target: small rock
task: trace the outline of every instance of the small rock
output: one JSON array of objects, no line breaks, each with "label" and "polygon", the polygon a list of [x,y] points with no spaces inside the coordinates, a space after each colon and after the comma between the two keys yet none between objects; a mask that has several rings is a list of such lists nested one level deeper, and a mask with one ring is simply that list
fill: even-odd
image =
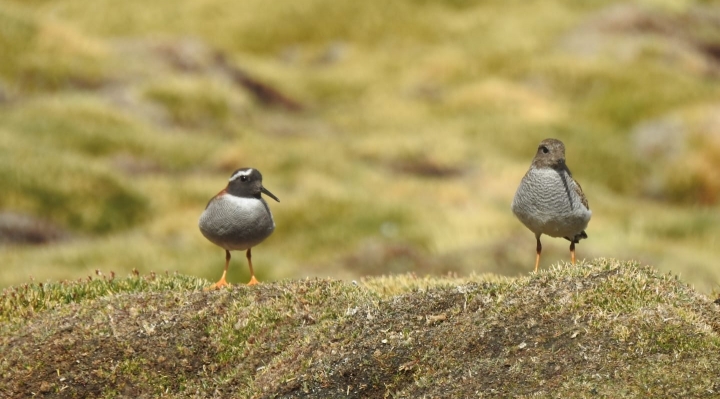
[{"label": "small rock", "polygon": [[46,381],[43,381],[40,386],[39,391],[41,393],[49,393],[52,389],[54,385]]}]

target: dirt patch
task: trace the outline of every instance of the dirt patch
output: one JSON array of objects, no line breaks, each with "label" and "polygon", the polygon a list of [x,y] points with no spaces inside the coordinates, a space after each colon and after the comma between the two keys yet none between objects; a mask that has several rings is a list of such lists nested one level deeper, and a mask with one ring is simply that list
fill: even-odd
[{"label": "dirt patch", "polygon": [[7,244],[24,244],[35,245],[46,244],[67,239],[71,236],[70,233],[47,221],[27,215],[23,214],[8,212],[0,212],[0,245]]}]

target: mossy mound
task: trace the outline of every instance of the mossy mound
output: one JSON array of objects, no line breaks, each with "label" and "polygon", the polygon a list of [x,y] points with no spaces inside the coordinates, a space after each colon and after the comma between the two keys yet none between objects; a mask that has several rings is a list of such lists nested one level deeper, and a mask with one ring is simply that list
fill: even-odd
[{"label": "mossy mound", "polygon": [[720,383],[715,367],[720,361],[720,309],[713,301],[672,277],[631,262],[601,259],[575,266],[564,265],[516,280],[483,277],[422,279],[406,275],[354,283],[329,280],[284,281],[251,287],[237,286],[214,293],[198,290],[207,282],[182,276],[144,277],[10,288],[3,293],[2,360],[0,364],[0,393],[5,397],[22,397],[32,394],[60,397],[290,397],[528,397],[707,397],[717,395]]}]

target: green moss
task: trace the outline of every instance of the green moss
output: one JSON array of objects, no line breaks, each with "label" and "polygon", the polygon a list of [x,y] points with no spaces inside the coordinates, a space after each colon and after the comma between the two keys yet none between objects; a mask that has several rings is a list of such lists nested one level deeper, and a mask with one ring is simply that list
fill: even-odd
[{"label": "green moss", "polygon": [[144,95],[147,99],[161,105],[169,114],[172,122],[183,127],[207,127],[216,129],[224,126],[229,123],[231,118],[236,111],[231,103],[232,100],[227,92],[221,90],[213,82],[193,81],[182,81],[170,82],[166,84],[158,84],[147,88]]},{"label": "green moss", "polygon": [[[25,300],[13,303],[46,303],[35,312],[19,311],[6,301],[3,310],[12,309],[0,332],[0,347],[5,355],[0,365],[0,389],[7,393],[60,387],[57,372],[65,381],[64,394],[82,396],[142,395],[211,396],[219,392],[236,397],[374,397],[471,396],[480,392],[518,397],[588,396],[635,397],[649,394],[658,397],[702,397],[717,388],[716,367],[720,345],[715,305],[676,279],[635,263],[599,258],[593,262],[559,266],[527,277],[501,281],[476,275],[471,280],[420,278],[409,275],[368,279],[360,285],[332,280],[293,280],[205,292],[195,289],[207,282],[176,276],[99,279],[41,287],[55,299],[39,300],[36,287],[19,287],[12,292]],[[71,288],[83,293],[66,301],[60,294]]]},{"label": "green moss", "polygon": [[109,79],[107,54],[100,43],[86,37],[67,25],[43,18],[25,9],[10,3],[4,3],[0,8],[0,45],[3,49],[4,61],[0,67],[0,75],[12,83],[15,89],[22,91],[37,92],[79,88],[92,88],[100,86]]},{"label": "green moss", "polygon": [[4,182],[4,194],[0,200],[0,207],[25,212],[43,217],[75,230],[98,233],[106,233],[111,231],[130,227],[146,219],[149,213],[148,200],[107,169],[90,168],[81,160],[52,153],[45,155],[43,150],[33,154],[34,162],[27,162],[29,155],[7,148],[0,147],[0,177]]},{"label": "green moss", "polygon": [[201,140],[178,133],[173,137],[157,131],[131,115],[124,113],[107,101],[94,101],[92,97],[70,95],[66,97],[61,96],[26,103],[21,107],[12,107],[2,111],[0,126],[4,126],[4,131],[0,131],[0,137],[5,145],[27,151],[40,150],[54,151],[61,155],[70,155],[75,154],[92,157],[105,157],[123,155],[130,155],[138,158],[151,160],[161,167],[173,169],[187,167],[196,163],[199,158],[206,154],[208,145]]},{"label": "green moss", "polygon": [[[670,68],[658,67],[656,63],[638,62],[632,65],[626,65],[621,69],[603,69],[584,77],[584,81],[573,82],[574,87],[593,87],[581,94],[588,97],[582,100],[584,115],[591,120],[600,120],[610,124],[618,129],[626,129],[643,120],[661,115],[682,104],[700,102],[716,96],[715,89],[706,85],[700,80],[688,75],[677,76],[676,71]],[[651,82],[663,82],[663,84],[655,84]],[[635,73],[627,73],[629,69]]]}]

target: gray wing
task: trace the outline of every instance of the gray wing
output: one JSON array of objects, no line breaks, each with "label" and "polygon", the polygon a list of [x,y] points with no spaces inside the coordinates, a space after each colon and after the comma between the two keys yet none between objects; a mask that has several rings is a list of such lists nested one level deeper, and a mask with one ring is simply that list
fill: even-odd
[{"label": "gray wing", "polygon": [[576,180],[575,183],[574,188],[576,193],[580,198],[581,199],[581,203],[586,207],[586,209],[590,210],[588,201],[582,190],[581,186],[580,185]]}]

